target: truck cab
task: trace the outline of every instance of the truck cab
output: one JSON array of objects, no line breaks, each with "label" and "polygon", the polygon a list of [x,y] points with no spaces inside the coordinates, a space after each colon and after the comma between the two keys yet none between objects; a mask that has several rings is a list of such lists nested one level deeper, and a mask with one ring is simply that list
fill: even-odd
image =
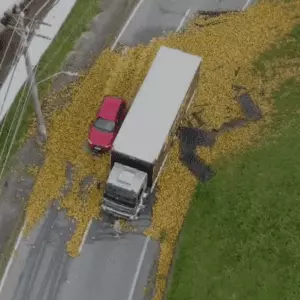
[{"label": "truck cab", "polygon": [[139,214],[145,206],[144,201],[148,195],[147,185],[148,179],[148,175],[144,172],[128,166],[126,166],[116,162],[111,170],[106,186],[104,194],[102,207],[104,211],[108,212],[113,215],[120,216],[133,220],[137,219]]}]

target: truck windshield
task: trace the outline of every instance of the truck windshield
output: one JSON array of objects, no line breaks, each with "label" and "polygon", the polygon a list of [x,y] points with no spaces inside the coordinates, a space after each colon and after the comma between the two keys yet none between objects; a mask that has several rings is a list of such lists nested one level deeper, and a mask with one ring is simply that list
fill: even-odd
[{"label": "truck windshield", "polygon": [[121,204],[124,204],[128,206],[133,208],[136,204],[137,196],[135,192],[131,191],[129,191],[120,187],[117,187],[111,184],[107,184],[106,186],[105,195],[115,201]]}]

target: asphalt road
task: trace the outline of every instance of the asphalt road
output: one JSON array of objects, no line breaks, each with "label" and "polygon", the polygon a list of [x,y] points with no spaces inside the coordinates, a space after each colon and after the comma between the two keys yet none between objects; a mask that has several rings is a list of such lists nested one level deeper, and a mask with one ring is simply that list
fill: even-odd
[{"label": "asphalt road", "polygon": [[117,238],[116,233],[108,219],[101,222],[93,222],[80,256],[75,259],[70,258],[65,251],[65,246],[74,230],[74,224],[65,218],[64,213],[52,207],[46,216],[32,233],[28,239],[23,238],[16,253],[14,260],[0,297],[1,300],[86,300],[123,300],[129,297],[140,257],[144,249],[143,263],[140,268],[140,275],[136,282],[132,300],[141,299],[144,295],[144,287],[147,283],[148,275],[152,268],[154,260],[158,253],[158,243],[148,241],[145,245],[145,237],[139,233],[122,233]]},{"label": "asphalt road", "polygon": [[119,43],[123,45],[135,45],[139,43],[145,43],[149,41],[154,37],[160,36],[165,33],[179,29],[183,26],[185,21],[189,19],[193,14],[200,10],[218,11],[223,10],[239,10],[243,9],[247,2],[247,0],[186,0],[182,1],[178,0],[154,0],[150,1],[144,0],[140,0],[138,4],[138,10],[131,16],[131,20],[119,39]]},{"label": "asphalt road", "polygon": [[[0,300],[103,300],[141,300],[147,298],[144,291],[159,251],[158,243],[145,237],[142,232],[150,223],[150,211],[146,212],[139,221],[135,223],[136,231],[127,233],[121,233],[119,237],[115,236],[116,232],[112,226],[112,220],[107,218],[100,222],[93,221],[90,227],[79,257],[72,259],[65,253],[66,243],[74,229],[74,224],[66,219],[63,213],[52,207],[45,218],[36,228],[28,239],[20,238],[16,254],[11,261],[0,286]],[[246,5],[246,0],[221,0],[217,1],[207,0],[173,0],[151,1],[141,0],[120,33],[113,48],[118,44],[132,45],[147,42],[152,38],[170,30],[176,30],[182,27],[187,19],[198,10],[214,10],[241,9]]]}]

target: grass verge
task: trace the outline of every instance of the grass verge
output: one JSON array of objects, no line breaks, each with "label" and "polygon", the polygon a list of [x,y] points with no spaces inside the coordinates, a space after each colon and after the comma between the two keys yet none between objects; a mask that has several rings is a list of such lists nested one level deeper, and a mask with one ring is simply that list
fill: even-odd
[{"label": "grass verge", "polygon": [[[77,0],[77,1],[62,27],[57,34],[57,36],[42,57],[38,65],[36,80],[38,82],[60,71],[61,66],[67,55],[73,48],[76,41],[81,35],[85,31],[88,29],[88,24],[95,15],[99,13],[99,0],[90,0],[87,5],[86,0]],[[13,118],[20,115],[28,90],[24,87],[18,94],[8,113],[6,122],[2,125],[0,139],[0,151],[2,160],[0,160],[0,164],[2,165],[7,154],[14,135],[15,129],[17,123],[18,117]],[[22,119],[18,133],[16,135],[15,141],[11,150],[10,155],[11,157],[17,151],[22,144],[34,117],[34,109],[29,98],[29,100]],[[39,93],[41,101],[46,95],[50,88],[51,80],[41,83],[39,86]],[[22,95],[23,89],[25,91]]]},{"label": "grass verge", "polygon": [[[167,297],[168,300],[185,299],[205,300],[250,299],[265,300],[300,299],[300,278],[299,274],[300,260],[299,252],[300,242],[299,232],[300,194],[299,186],[300,182],[300,143],[299,112],[300,82],[295,78],[290,78],[284,82],[274,95],[274,101],[278,112],[274,119],[271,134],[260,148],[250,150],[228,163],[217,162],[215,166],[218,171],[216,177],[206,184],[198,186],[184,224],[178,248],[178,253]],[[259,58],[255,65],[258,71],[264,73],[266,65],[278,61],[295,62],[299,59],[300,33],[300,25],[292,31],[290,39],[282,42]]]},{"label": "grass verge", "polygon": [[[99,13],[99,0],[90,0],[88,6],[85,0],[78,0],[65,22],[59,31],[56,37],[42,57],[38,66],[36,78],[37,82],[60,71],[61,66],[67,55],[73,48],[76,41],[84,31],[88,30],[88,24],[95,15]],[[28,90],[25,86],[18,94],[8,113],[6,123],[1,125],[0,129],[2,133],[0,136],[0,166],[4,164],[7,155],[12,141],[16,125],[20,115]],[[23,143],[29,128],[33,121],[34,115],[33,107],[29,98],[29,105],[25,108],[25,112],[21,122],[20,127],[16,136],[15,141],[10,152],[10,158],[14,155]],[[24,217],[17,221],[16,226],[12,230],[11,236],[4,247],[0,260],[0,278],[2,278],[3,273],[20,230],[23,224]],[[39,92],[41,101],[47,94],[50,87],[50,81],[39,84]],[[18,104],[20,100],[20,106]]]}]

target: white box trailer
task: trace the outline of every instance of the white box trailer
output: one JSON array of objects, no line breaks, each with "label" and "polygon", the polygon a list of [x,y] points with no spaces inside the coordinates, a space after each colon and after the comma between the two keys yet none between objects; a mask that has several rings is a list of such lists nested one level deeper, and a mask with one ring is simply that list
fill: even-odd
[{"label": "white box trailer", "polygon": [[111,170],[106,185],[102,207],[104,211],[117,216],[132,219],[136,219],[145,206],[146,201],[156,185],[157,180],[167,158],[168,151],[179,124],[191,103],[196,90],[202,58],[197,56],[163,46],[159,50],[142,85],[139,90],[114,142],[111,154]]}]

